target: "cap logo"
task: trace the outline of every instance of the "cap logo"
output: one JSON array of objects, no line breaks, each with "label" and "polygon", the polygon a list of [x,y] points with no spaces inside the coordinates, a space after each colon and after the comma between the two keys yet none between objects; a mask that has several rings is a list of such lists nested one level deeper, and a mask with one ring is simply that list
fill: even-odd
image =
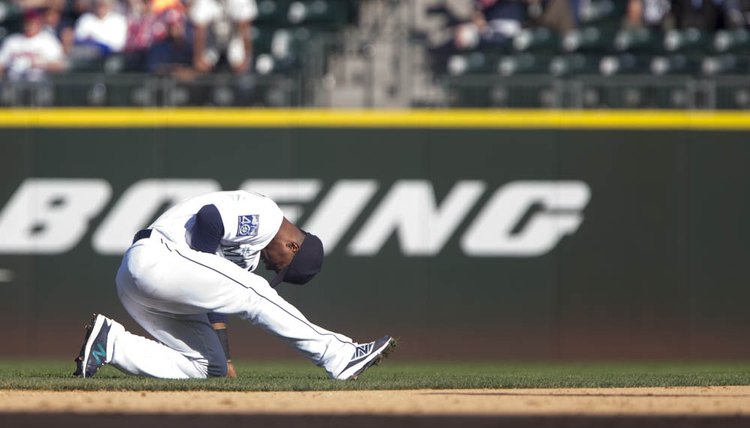
[{"label": "cap logo", "polygon": [[259,223],[259,214],[252,214],[250,215],[240,215],[238,218],[238,225],[237,236],[248,237],[254,237],[258,235]]}]

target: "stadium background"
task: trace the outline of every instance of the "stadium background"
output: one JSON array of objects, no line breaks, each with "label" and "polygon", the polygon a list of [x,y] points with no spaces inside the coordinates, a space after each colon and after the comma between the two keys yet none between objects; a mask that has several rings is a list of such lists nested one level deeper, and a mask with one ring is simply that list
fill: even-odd
[{"label": "stadium background", "polygon": [[[281,292],[318,323],[358,336],[389,332],[401,337],[404,358],[652,359],[748,358],[750,347],[743,339],[750,319],[744,306],[747,295],[747,173],[750,90],[747,27],[701,30],[624,27],[625,2],[591,0],[574,29],[561,34],[525,19],[523,31],[508,43],[447,52],[434,50],[453,29],[434,1],[272,1],[258,0],[259,15],[253,23],[254,63],[252,72],[238,76],[219,71],[186,82],[174,76],[145,74],[118,69],[118,55],[39,81],[5,79],[2,87],[0,119],[0,230],[14,230],[8,206],[24,183],[34,179],[104,180],[112,190],[74,245],[56,254],[44,254],[45,224],[29,224],[14,236],[29,236],[34,245],[23,250],[0,234],[0,322],[9,326],[1,355],[73,356],[90,311],[105,312],[135,328],[116,300],[112,279],[120,258],[97,251],[93,236],[129,188],[142,180],[211,180],[223,190],[239,187],[248,180],[314,180],[320,187],[309,199],[296,202],[303,226],[342,180],[375,182],[375,188],[327,258],[325,273],[307,288],[286,288]],[[497,189],[518,182],[553,182],[582,181],[591,190],[580,227],[545,253],[528,257],[467,254],[460,241]],[[483,190],[435,254],[408,254],[406,232],[396,227],[374,254],[354,254],[352,243],[389,194],[407,179],[433,194],[436,212],[459,181],[482,182]],[[257,330],[233,321],[233,345],[238,357],[284,357],[290,352]],[[42,219],[69,203],[63,189],[59,197],[29,199],[22,219]],[[509,234],[520,235],[533,217],[551,210],[536,203]],[[8,32],[18,27],[21,12],[5,14]],[[460,13],[466,2],[447,2]],[[430,237],[430,230],[417,233],[417,240]]]}]

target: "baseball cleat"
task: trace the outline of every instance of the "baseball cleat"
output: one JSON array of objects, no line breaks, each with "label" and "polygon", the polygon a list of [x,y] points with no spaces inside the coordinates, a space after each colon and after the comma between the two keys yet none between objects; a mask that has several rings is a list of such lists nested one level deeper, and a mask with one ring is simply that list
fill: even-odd
[{"label": "baseball cleat", "polygon": [[84,342],[78,356],[75,360],[77,367],[73,375],[85,378],[92,377],[103,365],[107,364],[107,342],[110,328],[113,322],[102,315],[95,314],[90,323],[86,327],[86,332]]},{"label": "baseball cleat", "polygon": [[396,347],[396,340],[389,336],[384,336],[376,341],[364,344],[357,344],[355,352],[351,360],[339,374],[334,378],[340,380],[356,380],[358,376],[371,366],[376,365]]},{"label": "baseball cleat", "polygon": [[93,314],[92,320],[88,324],[84,325],[85,332],[85,336],[80,350],[77,356],[74,360],[76,364],[76,369],[72,376],[82,377],[83,373],[82,364],[84,357],[86,345],[91,334],[93,324],[96,318],[97,314]]}]

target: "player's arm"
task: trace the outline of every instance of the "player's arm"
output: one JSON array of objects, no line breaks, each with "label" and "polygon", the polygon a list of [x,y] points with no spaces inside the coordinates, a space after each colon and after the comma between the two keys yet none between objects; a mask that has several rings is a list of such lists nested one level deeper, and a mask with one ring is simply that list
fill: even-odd
[{"label": "player's arm", "polygon": [[[224,227],[221,219],[221,215],[215,205],[210,204],[202,207],[196,215],[195,222],[192,229],[191,240],[190,245],[194,250],[212,254],[216,252],[221,238],[224,233]],[[237,377],[230,355],[227,324],[228,318],[226,314],[209,313],[208,316],[210,322],[220,341],[227,360],[227,376],[231,378]]]},{"label": "player's arm", "polygon": [[209,313],[208,316],[210,322],[220,341],[227,360],[227,378],[237,378],[236,370],[231,359],[228,334],[228,317],[223,314]]}]

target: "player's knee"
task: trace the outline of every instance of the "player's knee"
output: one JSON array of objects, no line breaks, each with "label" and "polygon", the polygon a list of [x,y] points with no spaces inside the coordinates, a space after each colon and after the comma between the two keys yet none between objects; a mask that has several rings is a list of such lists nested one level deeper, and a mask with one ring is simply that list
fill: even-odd
[{"label": "player's knee", "polygon": [[225,360],[223,361],[209,361],[208,372],[207,371],[208,377],[227,377],[227,364]]}]

